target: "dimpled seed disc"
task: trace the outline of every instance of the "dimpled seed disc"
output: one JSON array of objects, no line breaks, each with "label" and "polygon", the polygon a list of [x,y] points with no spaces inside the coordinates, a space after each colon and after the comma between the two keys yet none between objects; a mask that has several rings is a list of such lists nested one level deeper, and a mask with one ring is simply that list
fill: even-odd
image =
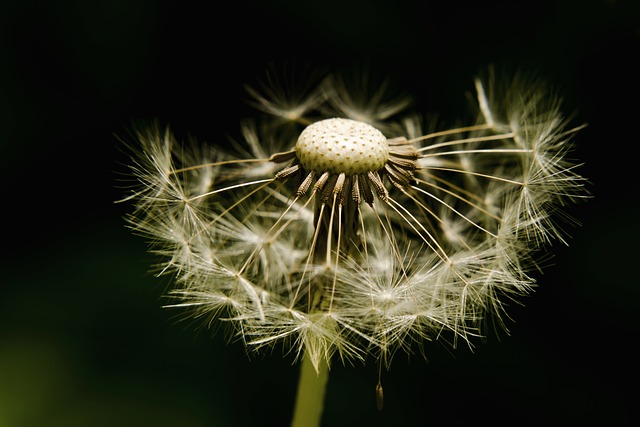
[{"label": "dimpled seed disc", "polygon": [[350,175],[362,174],[371,171],[376,171],[384,167],[388,159],[388,146],[386,138],[380,131],[368,124],[354,120],[339,118],[332,118],[313,123],[303,130],[296,144],[296,154],[300,162],[305,169],[321,174],[325,172]]}]

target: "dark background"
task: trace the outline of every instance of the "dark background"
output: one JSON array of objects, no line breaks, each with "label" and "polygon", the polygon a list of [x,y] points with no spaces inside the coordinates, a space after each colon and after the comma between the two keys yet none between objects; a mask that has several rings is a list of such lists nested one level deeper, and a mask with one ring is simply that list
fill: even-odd
[{"label": "dark background", "polygon": [[640,1],[596,1],[485,1],[472,3],[353,0],[232,2],[216,8],[182,0],[0,1],[0,182],[2,210],[2,253],[0,271],[0,426],[223,426],[288,425],[294,398],[298,370],[281,352],[248,358],[241,343],[226,344],[224,336],[175,319],[174,313],[161,307],[168,280],[154,278],[147,270],[154,258],[146,252],[146,243],[128,232],[122,218],[131,207],[112,203],[124,195],[117,182],[125,158],[115,135],[126,136],[134,120],[155,118],[171,125],[179,137],[221,144],[238,130],[238,120],[250,114],[243,85],[257,82],[268,63],[303,63],[330,68],[364,60],[376,73],[397,78],[398,87],[415,95],[417,109],[451,120],[465,116],[465,93],[472,90],[472,79],[490,64],[538,73],[564,96],[564,110],[590,125],[579,134],[576,156],[587,163],[580,171],[591,180],[594,199],[570,210],[584,225],[571,229],[571,246],[554,245],[554,262],[539,278],[541,287],[519,307],[511,307],[510,333],[478,340],[474,351],[427,344],[427,358],[398,356],[390,372],[383,374],[387,407],[379,414],[374,405],[375,363],[332,369],[324,420],[325,426],[456,425],[465,422],[500,424],[580,424],[629,425],[637,416],[637,332],[639,217],[637,172],[640,30]]}]

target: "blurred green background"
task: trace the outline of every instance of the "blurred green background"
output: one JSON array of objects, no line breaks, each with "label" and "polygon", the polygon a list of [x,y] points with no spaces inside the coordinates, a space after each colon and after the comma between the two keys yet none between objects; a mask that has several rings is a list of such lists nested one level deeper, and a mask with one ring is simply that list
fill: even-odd
[{"label": "blurred green background", "polygon": [[134,120],[155,119],[171,125],[179,137],[222,144],[238,130],[238,120],[250,114],[243,85],[257,82],[270,62],[332,67],[363,60],[377,73],[397,78],[398,87],[414,94],[419,109],[451,121],[466,114],[463,106],[474,76],[491,64],[538,73],[564,95],[566,113],[576,112],[576,123],[590,123],[579,135],[576,156],[587,163],[581,172],[592,180],[594,199],[570,210],[584,225],[570,229],[571,247],[555,245],[553,263],[539,278],[541,287],[520,306],[511,307],[510,333],[478,340],[474,351],[429,344],[424,348],[428,358],[398,356],[390,372],[384,374],[386,408],[381,414],[375,410],[374,389],[377,378],[375,363],[334,368],[329,384],[324,421],[325,426],[456,425],[478,421],[495,425],[600,423],[608,425],[631,425],[636,416],[638,370],[634,344],[640,292],[637,275],[640,212],[636,186],[639,102],[640,1],[545,1],[517,2],[492,0],[465,5],[459,2],[365,1],[235,1],[220,7],[199,2],[162,0],[0,1],[0,176],[2,227],[0,286],[0,427],[79,426],[286,426],[290,419],[298,370],[279,349],[260,357],[248,357],[240,343],[227,344],[223,330],[217,333],[177,319],[175,312],[161,308],[169,280],[155,278],[147,271],[154,258],[146,252],[146,243],[128,232],[122,219],[130,206],[112,203],[125,193],[117,186],[127,160],[115,135],[126,136]]}]

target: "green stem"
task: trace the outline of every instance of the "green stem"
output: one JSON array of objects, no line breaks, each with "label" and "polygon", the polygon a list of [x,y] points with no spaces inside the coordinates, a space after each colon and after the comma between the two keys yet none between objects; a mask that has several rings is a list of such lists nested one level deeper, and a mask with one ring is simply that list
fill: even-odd
[{"label": "green stem", "polygon": [[291,427],[319,427],[323,411],[325,392],[329,374],[328,364],[324,360],[319,364],[317,373],[309,357],[305,356],[302,361],[293,418]]}]

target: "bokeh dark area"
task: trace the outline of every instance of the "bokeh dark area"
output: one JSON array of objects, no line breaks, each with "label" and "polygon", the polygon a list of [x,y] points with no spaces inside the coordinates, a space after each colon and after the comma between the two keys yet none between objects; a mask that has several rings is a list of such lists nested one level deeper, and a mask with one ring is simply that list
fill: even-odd
[{"label": "bokeh dark area", "polygon": [[636,186],[639,108],[640,1],[585,1],[477,2],[345,1],[237,1],[220,3],[158,0],[12,1],[0,1],[0,176],[2,227],[0,286],[0,427],[150,426],[288,426],[299,371],[278,347],[270,354],[248,357],[242,343],[227,343],[223,328],[214,333],[196,323],[180,321],[176,311],[161,308],[169,280],[148,273],[154,257],[146,252],[146,242],[127,231],[123,218],[131,206],[113,203],[125,194],[120,182],[127,158],[119,138],[127,139],[135,122],[153,120],[170,125],[180,139],[222,144],[238,132],[239,119],[252,114],[243,85],[256,84],[269,64],[335,69],[364,62],[375,75],[392,77],[393,88],[413,94],[418,110],[438,115],[446,122],[469,117],[465,95],[473,89],[472,79],[491,64],[503,69],[537,73],[563,96],[566,114],[575,113],[575,124],[590,123],[578,136],[575,156],[586,163],[580,171],[591,180],[592,200],[568,209],[583,225],[569,228],[570,247],[557,243],[536,293],[510,308],[509,334],[499,333],[454,350],[433,342],[423,348],[427,357],[398,355],[390,371],[382,375],[387,407],[379,414],[375,408],[376,362],[343,367],[337,363],[331,373],[323,426],[459,425],[476,422],[494,425],[631,425],[636,418],[638,371],[635,347],[640,292],[638,284],[639,208]]}]

